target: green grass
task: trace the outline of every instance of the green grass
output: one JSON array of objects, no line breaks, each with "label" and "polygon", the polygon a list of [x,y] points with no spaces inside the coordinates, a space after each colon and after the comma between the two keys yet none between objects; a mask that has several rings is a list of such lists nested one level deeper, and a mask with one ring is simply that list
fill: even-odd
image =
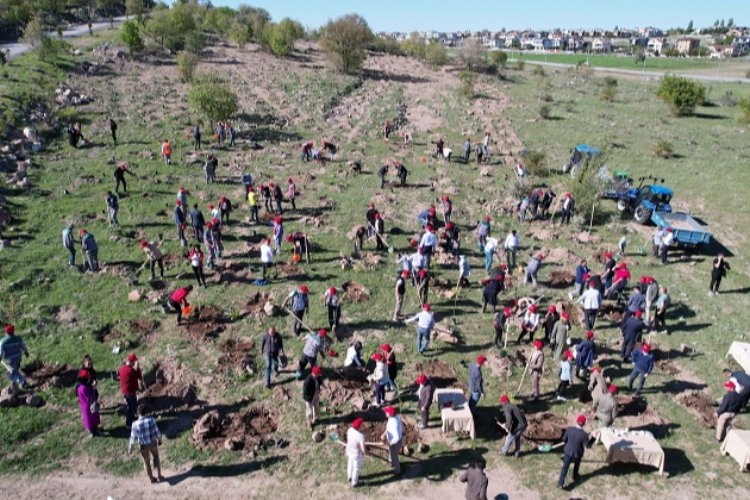
[{"label": "green grass", "polygon": [[634,56],[609,55],[597,54],[573,54],[563,53],[537,54],[529,52],[523,52],[513,51],[510,56],[512,60],[520,59],[530,61],[539,61],[575,65],[581,62],[586,62],[595,67],[630,69],[635,70],[670,71],[715,68],[719,65],[723,68],[739,63],[700,58],[683,58],[647,57],[645,64],[641,63],[635,64]]}]

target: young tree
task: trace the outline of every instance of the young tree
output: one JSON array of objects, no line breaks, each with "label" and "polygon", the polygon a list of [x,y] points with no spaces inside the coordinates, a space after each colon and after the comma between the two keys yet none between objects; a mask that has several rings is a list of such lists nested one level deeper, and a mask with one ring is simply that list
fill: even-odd
[{"label": "young tree", "polygon": [[426,48],[426,44],[423,37],[417,32],[412,32],[406,40],[401,43],[402,50],[406,53],[407,56],[423,59],[425,58]]},{"label": "young tree", "polygon": [[230,40],[237,44],[240,49],[244,48],[244,46],[252,40],[252,35],[249,27],[245,24],[236,20],[230,27],[228,36]]},{"label": "young tree", "polygon": [[457,57],[459,62],[462,66],[471,70],[477,70],[484,62],[484,57],[485,53],[484,49],[478,41],[469,39],[465,42],[462,48],[457,51]]},{"label": "young tree", "polygon": [[304,29],[301,24],[288,18],[284,18],[279,24],[267,24],[264,31],[263,44],[275,55],[281,57],[288,56],[293,50],[294,46],[294,42],[304,35]]},{"label": "young tree", "polygon": [[461,92],[466,98],[472,99],[476,97],[475,87],[476,77],[473,71],[465,67],[459,74],[459,78],[462,83],[461,88]]},{"label": "young tree", "polygon": [[449,59],[447,51],[444,45],[439,42],[432,42],[425,47],[424,56],[425,62],[434,67],[439,67],[447,64]]},{"label": "young tree", "polygon": [[344,73],[352,73],[360,69],[367,56],[366,49],[373,37],[372,33],[367,23],[361,16],[350,14],[328,22],[325,28],[325,34],[321,41],[322,48],[336,69]]},{"label": "young tree", "polygon": [[692,115],[697,105],[702,104],[705,99],[706,91],[705,87],[699,83],[688,79],[672,75],[665,75],[661,80],[656,93],[657,96],[668,104],[675,116],[687,116]]},{"label": "young tree", "polygon": [[143,25],[144,4],[144,0],[126,0],[125,4],[126,8],[126,15],[135,17],[139,25]]},{"label": "young tree", "polygon": [[490,52],[490,58],[491,64],[494,68],[498,75],[505,69],[507,64],[508,56],[507,52],[500,50]]},{"label": "young tree", "polygon": [[190,82],[193,78],[198,62],[198,56],[194,53],[186,51],[183,51],[177,54],[176,60],[177,66],[183,81]]},{"label": "young tree", "polygon": [[144,48],[144,43],[139,30],[139,24],[135,21],[129,20],[123,23],[120,35],[121,41],[127,46],[131,58],[138,52],[142,51]]},{"label": "young tree", "polygon": [[203,75],[194,79],[188,96],[188,100],[192,109],[197,113],[212,121],[216,121],[226,119],[231,117],[237,112],[238,106],[238,97],[230,88],[227,82],[221,78],[213,75]]}]

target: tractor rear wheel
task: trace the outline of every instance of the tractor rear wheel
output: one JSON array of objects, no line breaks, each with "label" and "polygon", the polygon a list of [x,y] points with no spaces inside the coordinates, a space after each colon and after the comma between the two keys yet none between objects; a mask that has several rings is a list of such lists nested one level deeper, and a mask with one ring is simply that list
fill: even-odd
[{"label": "tractor rear wheel", "polygon": [[650,220],[651,214],[651,210],[640,204],[636,209],[634,215],[634,219],[641,224],[647,224]]},{"label": "tractor rear wheel", "polygon": [[619,212],[623,212],[628,211],[629,207],[628,203],[624,200],[620,199],[617,203],[617,208]]}]

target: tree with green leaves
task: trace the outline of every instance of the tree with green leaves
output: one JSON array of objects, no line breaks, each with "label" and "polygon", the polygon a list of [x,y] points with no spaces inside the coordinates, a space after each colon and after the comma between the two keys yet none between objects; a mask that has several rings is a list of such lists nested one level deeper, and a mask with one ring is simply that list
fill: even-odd
[{"label": "tree with green leaves", "polygon": [[690,20],[687,26],[685,31],[689,34],[693,32],[694,30],[693,20]]},{"label": "tree with green leaves", "polygon": [[407,39],[401,42],[402,49],[407,56],[413,57],[424,60],[426,51],[426,44],[423,37],[417,32],[412,32]]},{"label": "tree with green leaves", "polygon": [[188,100],[191,107],[195,112],[211,121],[217,121],[231,118],[238,111],[238,97],[231,89],[227,81],[215,75],[202,75],[193,79],[189,93]]},{"label": "tree with green leaves", "polygon": [[670,106],[672,113],[676,116],[688,116],[693,114],[696,106],[704,102],[706,94],[706,90],[703,85],[695,81],[673,75],[664,75],[655,94]]},{"label": "tree with green leaves", "polygon": [[365,19],[355,14],[350,14],[328,22],[325,28],[325,34],[321,41],[322,48],[336,69],[344,73],[353,73],[361,68],[367,56],[366,50],[372,39],[373,35]]},{"label": "tree with green leaves", "polygon": [[500,50],[496,50],[491,52],[490,53],[490,63],[494,68],[499,76],[505,68],[507,64],[508,56],[507,52]]},{"label": "tree with green leaves", "polygon": [[446,48],[442,43],[435,41],[426,45],[424,52],[424,60],[430,65],[434,67],[439,67],[448,63],[449,57]]},{"label": "tree with green leaves", "polygon": [[126,15],[135,17],[139,25],[143,25],[143,16],[145,11],[144,4],[144,0],[125,0],[126,11]]},{"label": "tree with green leaves", "polygon": [[192,13],[193,8],[188,4],[177,4],[169,9],[155,9],[150,15],[145,25],[145,30],[159,45],[172,51],[176,51],[186,46],[186,37],[196,30],[196,23]]},{"label": "tree with green leaves", "polygon": [[245,24],[239,21],[234,21],[231,26],[229,30],[228,37],[231,41],[237,44],[240,49],[244,48],[244,46],[252,40],[252,34],[249,27]]},{"label": "tree with green leaves", "polygon": [[263,44],[272,53],[277,56],[282,57],[288,56],[293,50],[295,41],[301,38],[304,34],[304,29],[301,24],[288,18],[285,18],[277,24],[270,23],[266,25],[263,38]]},{"label": "tree with green leaves", "polygon": [[176,61],[177,67],[181,77],[184,82],[190,82],[193,78],[198,62],[198,56],[194,53],[186,51],[182,51],[177,54]]},{"label": "tree with green leaves", "polygon": [[137,53],[144,49],[144,43],[140,33],[138,22],[129,19],[128,21],[124,22],[121,29],[120,37],[121,41],[125,44],[128,49],[131,58]]}]

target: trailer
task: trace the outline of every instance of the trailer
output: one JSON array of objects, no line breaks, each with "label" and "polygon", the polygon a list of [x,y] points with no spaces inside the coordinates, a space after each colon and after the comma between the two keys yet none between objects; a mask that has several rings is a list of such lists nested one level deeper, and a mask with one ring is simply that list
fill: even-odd
[{"label": "trailer", "polygon": [[710,244],[712,235],[708,229],[693,218],[689,213],[677,212],[666,212],[654,211],[651,215],[651,219],[654,224],[660,227],[667,228],[671,228],[674,235],[675,242],[679,245],[693,248]]}]

